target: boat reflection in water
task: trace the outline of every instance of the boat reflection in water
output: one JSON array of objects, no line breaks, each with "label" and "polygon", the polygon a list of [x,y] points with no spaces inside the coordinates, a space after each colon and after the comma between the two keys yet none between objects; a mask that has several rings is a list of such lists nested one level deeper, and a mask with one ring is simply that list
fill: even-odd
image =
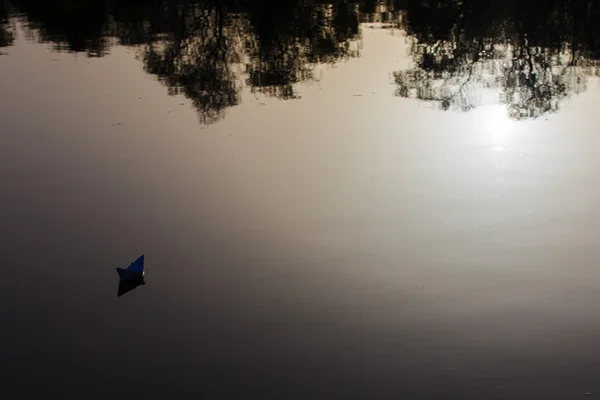
[{"label": "boat reflection in water", "polygon": [[119,297],[134,289],[138,287],[138,286],[145,285],[145,282],[143,277],[138,279],[132,280],[121,280],[119,281],[118,292],[118,297]]}]

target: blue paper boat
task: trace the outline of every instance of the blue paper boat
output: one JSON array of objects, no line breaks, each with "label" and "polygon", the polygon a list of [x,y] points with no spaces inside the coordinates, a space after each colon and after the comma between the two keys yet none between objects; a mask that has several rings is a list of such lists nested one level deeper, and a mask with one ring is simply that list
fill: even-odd
[{"label": "blue paper boat", "polygon": [[126,269],[120,268],[116,268],[117,271],[121,280],[137,280],[141,279],[144,275],[144,255],[141,255],[138,259],[129,265]]}]

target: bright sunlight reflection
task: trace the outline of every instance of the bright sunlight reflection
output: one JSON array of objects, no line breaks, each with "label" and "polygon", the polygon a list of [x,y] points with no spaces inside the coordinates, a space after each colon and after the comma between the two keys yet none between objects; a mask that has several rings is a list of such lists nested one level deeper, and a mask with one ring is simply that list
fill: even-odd
[{"label": "bright sunlight reflection", "polygon": [[502,152],[512,137],[515,130],[516,122],[510,119],[504,106],[495,105],[484,107],[482,115],[482,126],[484,131],[488,136],[491,144],[494,151]]}]

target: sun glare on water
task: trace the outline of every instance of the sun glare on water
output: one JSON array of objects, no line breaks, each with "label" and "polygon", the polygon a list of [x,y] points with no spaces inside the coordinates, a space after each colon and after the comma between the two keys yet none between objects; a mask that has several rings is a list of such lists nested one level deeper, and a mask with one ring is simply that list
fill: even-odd
[{"label": "sun glare on water", "polygon": [[484,111],[483,109],[481,124],[484,132],[487,136],[493,151],[502,152],[508,144],[513,136],[516,126],[516,122],[510,119],[504,106],[488,106]]}]

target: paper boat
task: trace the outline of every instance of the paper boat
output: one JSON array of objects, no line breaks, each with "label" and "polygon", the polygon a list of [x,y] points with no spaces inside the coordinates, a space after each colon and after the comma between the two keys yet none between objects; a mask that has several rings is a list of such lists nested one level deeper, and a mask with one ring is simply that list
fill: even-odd
[{"label": "paper boat", "polygon": [[117,271],[121,280],[125,281],[140,280],[144,275],[144,255],[141,255],[138,259],[129,265],[126,269],[120,268],[116,268]]}]

